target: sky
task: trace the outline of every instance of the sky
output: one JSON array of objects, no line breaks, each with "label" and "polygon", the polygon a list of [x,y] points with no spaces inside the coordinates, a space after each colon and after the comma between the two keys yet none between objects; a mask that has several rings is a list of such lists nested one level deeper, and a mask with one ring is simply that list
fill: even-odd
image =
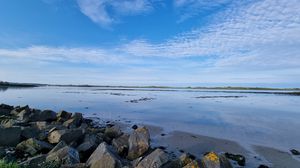
[{"label": "sky", "polygon": [[0,80],[4,81],[19,82],[59,84],[133,85],[203,86],[247,86],[270,87],[300,87],[300,0],[245,0],[241,1],[233,0],[27,0],[0,0]]}]

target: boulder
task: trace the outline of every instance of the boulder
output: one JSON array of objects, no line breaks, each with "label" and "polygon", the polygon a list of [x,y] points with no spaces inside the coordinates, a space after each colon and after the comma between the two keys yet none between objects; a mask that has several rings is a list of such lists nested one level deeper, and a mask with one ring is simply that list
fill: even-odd
[{"label": "boulder", "polygon": [[104,142],[100,144],[87,161],[87,165],[91,168],[120,168],[122,165],[120,161],[116,155],[110,151],[108,145]]},{"label": "boulder", "polygon": [[48,154],[49,156],[52,152],[53,153],[59,150],[60,149],[61,149],[67,146],[67,144],[63,141],[61,141],[53,148],[52,149]]},{"label": "boulder", "polygon": [[20,112],[24,110],[28,110],[29,112],[30,109],[28,105],[21,107],[19,107],[19,106],[13,109],[10,113],[12,115],[13,115],[17,116]]},{"label": "boulder", "polygon": [[38,121],[34,123],[34,126],[40,130],[45,130],[49,124],[45,121]]},{"label": "boulder", "polygon": [[193,160],[190,156],[189,154],[186,153],[182,154],[179,158],[180,162],[182,166],[185,166],[192,162],[193,162]]},{"label": "boulder", "polygon": [[69,128],[76,128],[80,126],[82,122],[83,118],[82,114],[80,113],[74,113],[71,118],[64,122],[63,125]]},{"label": "boulder", "polygon": [[29,122],[30,117],[31,113],[30,109],[28,108],[29,109],[24,109],[17,114],[18,120],[25,122]]},{"label": "boulder", "polygon": [[62,122],[64,122],[71,118],[72,115],[73,114],[65,111],[59,111],[61,112],[57,113],[57,121]]},{"label": "boulder", "polygon": [[67,143],[71,143],[70,142],[79,140],[79,139],[84,137],[82,137],[84,134],[84,130],[80,129],[68,129],[66,130],[55,130],[49,133],[48,137],[48,141],[51,143],[57,143],[61,141],[63,141]]},{"label": "boulder", "polygon": [[71,147],[67,146],[64,147],[56,151],[49,154],[48,155],[46,158],[46,162],[56,162],[62,165],[71,165],[75,164],[80,163],[80,161],[79,154],[77,150]]},{"label": "boulder", "polygon": [[10,113],[13,109],[15,107],[8,105],[4,104],[0,104],[0,115],[6,115],[10,114]]},{"label": "boulder", "polygon": [[231,164],[230,163],[224,155],[219,155],[214,152],[210,152],[206,154],[202,159],[202,163],[204,168],[232,168]]},{"label": "boulder", "polygon": [[32,127],[22,127],[21,137],[25,139],[34,138],[38,137],[40,133],[40,130],[36,129],[38,128]]},{"label": "boulder", "polygon": [[54,111],[48,110],[41,111],[39,110],[34,110],[30,117],[30,121],[52,121],[56,120],[56,113]]},{"label": "boulder", "polygon": [[61,168],[88,168],[86,164],[84,163],[77,163],[79,164],[66,165],[62,165]]},{"label": "boulder", "polygon": [[122,133],[120,127],[116,125],[109,127],[106,128],[104,133],[105,135],[106,136],[112,139],[115,138],[119,137]]},{"label": "boulder", "polygon": [[295,149],[291,149],[290,152],[294,155],[300,155],[300,152],[299,151]]},{"label": "boulder", "polygon": [[143,155],[149,148],[150,135],[148,129],[144,127],[140,127],[135,130],[134,131],[130,136],[128,141],[129,145],[128,154],[128,159],[133,160]]},{"label": "boulder", "polygon": [[161,167],[169,161],[169,157],[168,156],[164,151],[160,149],[157,149],[152,152],[152,153],[148,155],[140,162],[139,163],[136,168],[150,168],[154,167],[157,168]]},{"label": "boulder", "polygon": [[[201,165],[195,160],[193,160],[193,161],[184,166],[183,168],[203,168],[199,166]],[[211,168],[213,168],[212,166]]]},{"label": "boulder", "polygon": [[123,134],[123,135],[115,139],[113,139],[112,144],[117,151],[119,155],[126,156],[128,151],[128,145],[129,147],[128,143],[129,135],[127,134]]},{"label": "boulder", "polygon": [[8,128],[0,128],[0,146],[13,146],[13,147],[17,145],[20,141],[21,135],[21,127],[10,127]]},{"label": "boulder", "polygon": [[46,142],[37,140],[38,139],[31,138],[29,140],[23,141],[16,146],[16,150],[21,152],[30,154],[32,156],[36,155],[39,152],[46,152],[50,151],[53,147],[53,146]]},{"label": "boulder", "polygon": [[16,120],[12,119],[5,119],[1,121],[1,126],[5,128],[7,128],[11,127],[16,124]]},{"label": "boulder", "polygon": [[83,159],[81,160],[85,160],[88,159],[88,158],[92,152],[96,149],[100,142],[99,141],[97,138],[97,136],[93,134],[86,134],[84,139],[83,143],[82,143],[76,148],[78,151],[81,157],[79,157]]},{"label": "boulder", "polygon": [[46,155],[42,154],[40,155],[38,155],[31,158],[29,158],[25,161],[20,163],[20,166],[25,167],[31,168],[35,168],[42,167],[42,166],[46,159]]},{"label": "boulder", "polygon": [[243,156],[239,154],[237,154],[225,153],[226,158],[233,160],[237,162],[239,166],[245,166],[246,162],[246,158]]}]

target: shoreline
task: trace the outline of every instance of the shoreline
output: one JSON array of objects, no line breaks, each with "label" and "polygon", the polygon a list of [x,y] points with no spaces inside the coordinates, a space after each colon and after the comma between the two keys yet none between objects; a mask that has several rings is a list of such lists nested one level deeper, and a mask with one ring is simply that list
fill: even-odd
[{"label": "shoreline", "polygon": [[[165,130],[161,127],[150,125],[143,125],[138,124],[139,129],[145,126],[149,131],[150,139],[150,146],[154,149],[161,149],[171,157],[179,159],[182,154],[187,153],[200,160],[201,164],[201,160],[206,157],[207,152],[215,152],[220,158],[226,153],[234,155],[241,155],[246,158],[246,162],[245,168],[249,167],[258,167],[261,165],[277,168],[275,167],[283,167],[288,165],[289,168],[298,167],[294,164],[300,164],[299,160],[299,156],[293,156],[287,152],[280,151],[274,148],[259,146],[253,146],[253,151],[249,151],[241,145],[234,141],[200,135],[179,131],[173,131],[165,133]],[[95,125],[102,127],[106,129],[111,125],[120,127],[120,130],[125,134],[130,135],[132,132],[132,125],[137,123],[127,123],[112,121],[102,120],[105,122],[101,123],[95,119],[92,121],[98,123]],[[5,116],[14,116],[10,113],[14,110],[10,110],[8,115],[2,115],[1,122],[2,126],[0,129],[3,128],[3,116],[6,120]],[[227,158],[233,167],[237,166],[237,162]],[[86,118],[82,118],[82,120],[89,120],[94,117],[88,117]],[[19,108],[25,108],[23,107],[16,107]],[[0,105],[3,107],[6,105]],[[14,106],[13,109],[17,109]],[[62,122],[61,125],[65,125]],[[31,129],[32,126],[28,127]],[[19,111],[18,115],[21,113]]]}]

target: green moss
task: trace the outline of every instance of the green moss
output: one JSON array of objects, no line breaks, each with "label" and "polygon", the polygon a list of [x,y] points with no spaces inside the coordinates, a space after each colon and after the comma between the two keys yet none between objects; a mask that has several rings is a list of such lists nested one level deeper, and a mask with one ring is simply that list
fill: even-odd
[{"label": "green moss", "polygon": [[0,168],[20,168],[20,166],[16,163],[11,162],[9,163],[3,160],[0,160]]}]

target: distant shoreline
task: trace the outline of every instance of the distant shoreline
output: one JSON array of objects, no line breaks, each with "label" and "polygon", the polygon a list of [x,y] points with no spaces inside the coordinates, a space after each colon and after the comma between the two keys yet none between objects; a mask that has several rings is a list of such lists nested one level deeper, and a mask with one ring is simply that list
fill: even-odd
[{"label": "distant shoreline", "polygon": [[300,88],[281,88],[261,87],[235,87],[231,86],[217,87],[194,87],[188,86],[184,87],[168,86],[126,86],[118,85],[120,86],[114,85],[87,85],[89,84],[82,85],[78,85],[68,84],[64,85],[58,84],[49,84],[29,83],[24,83],[6,82],[0,81],[0,87],[33,87],[48,86],[67,87],[96,87],[115,88],[148,88],[167,89],[210,89],[215,90],[213,89],[220,90],[274,90],[293,91],[300,91]]}]

